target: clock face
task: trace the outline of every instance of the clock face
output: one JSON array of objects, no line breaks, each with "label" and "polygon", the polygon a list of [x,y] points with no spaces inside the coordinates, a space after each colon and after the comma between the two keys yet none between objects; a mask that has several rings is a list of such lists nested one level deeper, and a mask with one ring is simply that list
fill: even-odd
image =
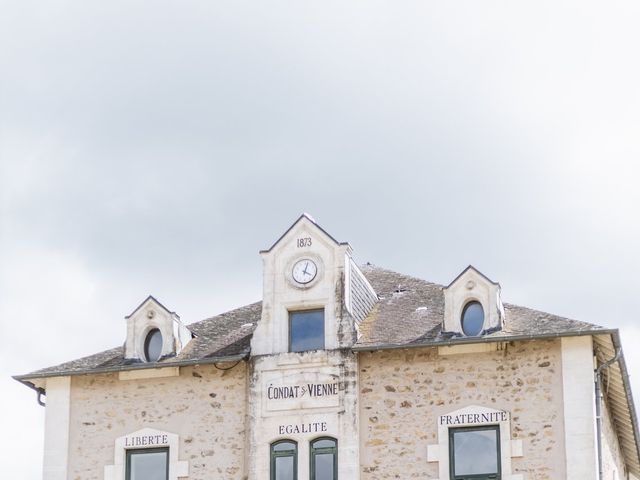
[{"label": "clock face", "polygon": [[296,262],[293,267],[292,272],[292,276],[295,281],[300,284],[307,284],[311,282],[316,277],[317,273],[317,265],[311,260],[307,259],[303,259]]}]

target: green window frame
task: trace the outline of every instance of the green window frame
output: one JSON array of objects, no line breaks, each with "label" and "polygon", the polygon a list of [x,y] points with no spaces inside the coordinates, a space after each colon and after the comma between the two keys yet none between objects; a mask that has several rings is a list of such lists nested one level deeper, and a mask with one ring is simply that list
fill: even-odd
[{"label": "green window frame", "polygon": [[[326,437],[320,437],[315,439],[310,442],[310,480],[338,480],[338,464],[337,439],[324,436]],[[324,456],[329,455],[333,456],[332,465],[333,473],[330,479],[325,476],[319,476],[317,470],[317,460],[320,455]],[[327,445],[327,441],[333,443],[333,445]]]},{"label": "green window frame", "polygon": [[[284,439],[272,443],[270,446],[270,480],[282,480],[282,478],[294,480],[297,480],[298,461],[297,456],[297,442],[289,439]],[[278,468],[278,458],[285,458],[292,457],[292,473],[287,477],[282,477],[278,478],[279,473]],[[286,448],[289,444],[291,448]],[[285,471],[283,475],[288,474]]]},{"label": "green window frame", "polygon": [[[487,426],[453,428],[449,429],[449,454],[450,476],[451,480],[501,480],[500,425],[489,425]],[[464,448],[464,442],[471,438],[471,442],[467,448],[475,448],[476,450],[469,453],[474,456],[485,455],[495,456],[495,467],[487,467],[487,471],[477,471],[469,472],[464,470],[469,468],[469,463],[465,464],[463,471],[458,472],[456,466],[456,458],[460,453],[464,454],[464,452],[456,452],[456,440],[460,442],[459,448]],[[475,440],[468,434],[479,433]],[[492,436],[495,441],[495,445],[492,440]],[[484,446],[478,444],[484,442]],[[489,459],[489,464],[493,463]]]},{"label": "green window frame", "polygon": [[[164,477],[164,480],[168,480],[169,470],[169,448],[148,448],[146,449],[132,449],[126,450],[126,473],[125,480],[140,480],[138,479],[132,478],[132,457],[135,455],[141,455],[150,454],[165,453],[165,461],[166,469]],[[156,480],[155,478],[149,480]]]}]

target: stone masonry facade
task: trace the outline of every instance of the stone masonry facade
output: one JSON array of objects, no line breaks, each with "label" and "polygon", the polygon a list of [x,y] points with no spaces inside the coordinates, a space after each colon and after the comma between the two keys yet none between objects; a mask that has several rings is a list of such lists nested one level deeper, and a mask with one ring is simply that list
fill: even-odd
[{"label": "stone masonry facade", "polygon": [[181,368],[180,375],[175,377],[128,380],[118,380],[118,374],[73,377],[71,390],[70,449],[69,480],[103,480],[103,467],[114,462],[114,439],[146,426],[179,434],[180,439],[180,459],[189,461],[189,480],[240,479],[244,477],[245,454],[246,386],[246,363],[242,362],[229,370],[218,370],[212,365]]},{"label": "stone masonry facade", "polygon": [[564,441],[562,401],[562,387],[559,340],[521,342],[507,345],[501,351],[440,356],[437,348],[381,351],[362,355],[360,359],[361,475],[362,480],[405,479],[438,479],[437,463],[427,462],[427,445],[437,443],[437,417],[467,405],[481,405],[511,412],[512,438],[522,439],[525,456],[514,459],[513,473],[524,473],[527,480],[556,480],[564,477]]}]

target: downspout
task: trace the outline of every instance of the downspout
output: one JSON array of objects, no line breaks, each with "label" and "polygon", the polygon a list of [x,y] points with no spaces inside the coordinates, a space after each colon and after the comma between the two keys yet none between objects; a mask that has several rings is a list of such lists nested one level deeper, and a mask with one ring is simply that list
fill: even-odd
[{"label": "downspout", "polygon": [[595,371],[595,388],[596,410],[596,429],[597,453],[599,474],[598,476],[599,480],[603,480],[604,476],[604,472],[602,454],[602,400],[601,377],[602,371],[608,368],[620,358],[621,354],[621,349],[617,347],[615,355],[613,358],[599,365]]},{"label": "downspout", "polygon": [[35,388],[37,395],[37,402],[40,406],[45,407],[46,405],[44,401],[43,402],[42,397],[46,395],[45,389],[40,387]]}]

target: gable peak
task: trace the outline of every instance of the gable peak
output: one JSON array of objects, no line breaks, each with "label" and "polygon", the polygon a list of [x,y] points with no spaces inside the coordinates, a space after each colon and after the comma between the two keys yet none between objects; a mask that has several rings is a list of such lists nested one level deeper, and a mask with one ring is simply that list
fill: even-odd
[{"label": "gable peak", "polygon": [[166,312],[171,315],[179,318],[175,311],[171,311],[160,302],[152,295],[148,295],[130,314],[124,317],[126,319],[133,317],[136,313],[146,305],[152,303],[162,309]]},{"label": "gable peak", "polygon": [[316,222],[316,221],[309,213],[303,212],[293,223],[269,248],[265,250],[261,250],[260,253],[266,253],[270,252],[293,230],[301,223],[306,223],[319,230],[326,237],[332,242],[339,246],[348,245],[348,242],[340,242],[337,240]]},{"label": "gable peak", "polygon": [[464,277],[470,272],[472,272],[479,276],[491,284],[499,287],[501,285],[497,282],[495,282],[475,267],[470,264],[459,274],[455,278],[450,284],[445,287],[444,286],[445,290],[450,288]]}]

